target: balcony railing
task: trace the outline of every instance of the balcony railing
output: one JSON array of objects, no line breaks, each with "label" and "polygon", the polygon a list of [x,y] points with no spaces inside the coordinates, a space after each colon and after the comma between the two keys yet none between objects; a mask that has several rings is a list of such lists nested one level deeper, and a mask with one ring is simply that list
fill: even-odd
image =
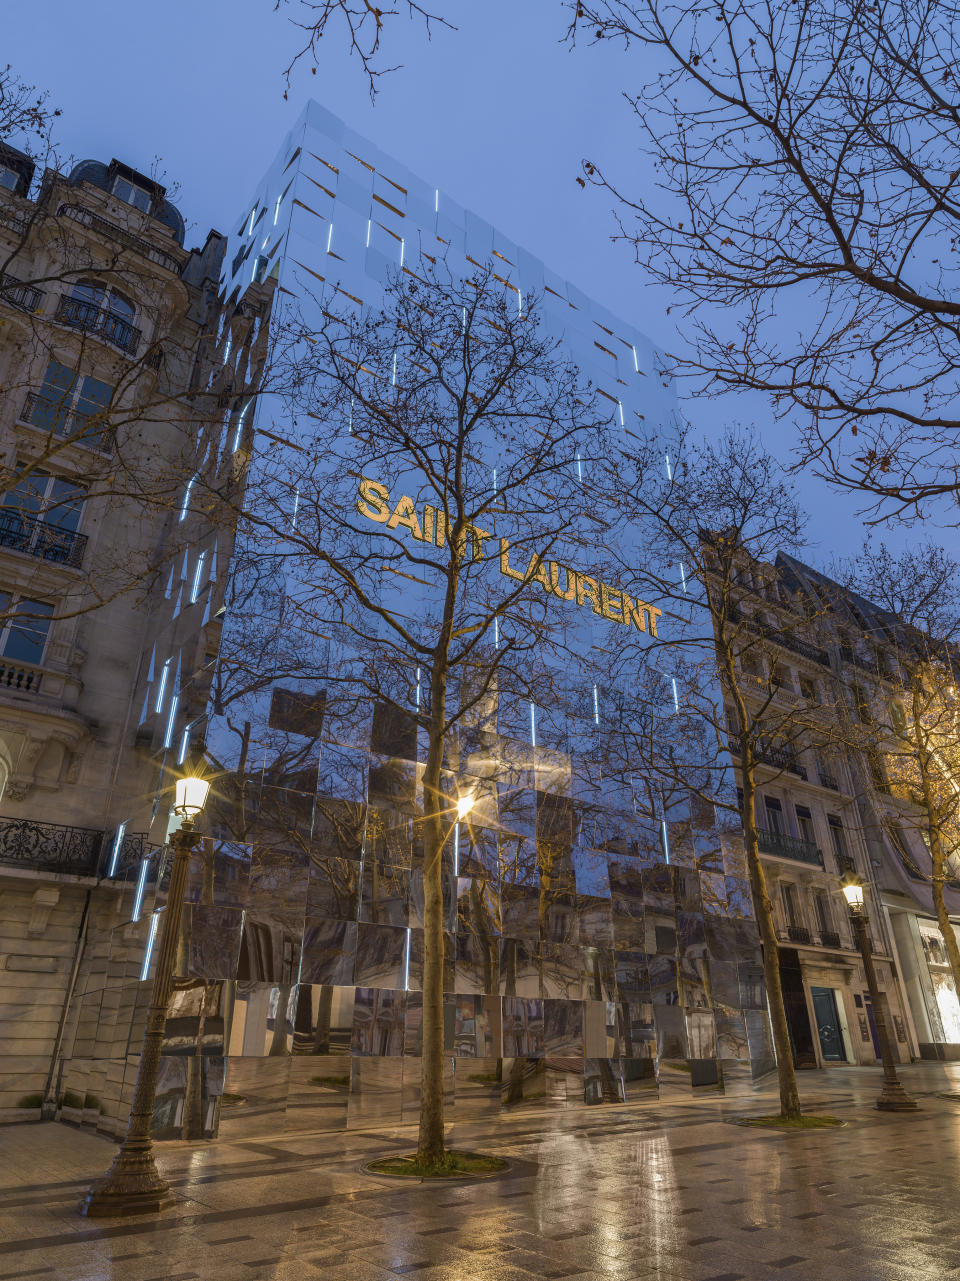
[{"label": "balcony railing", "polygon": [[0,508],[0,546],[31,555],[43,560],[79,568],[87,541],[87,536],[57,526],[31,514],[20,511]]},{"label": "balcony railing", "polygon": [[26,234],[30,225],[30,220],[10,207],[0,204],[0,226],[5,228],[17,235],[22,236]]},{"label": "balcony railing", "polygon": [[130,355],[135,355],[141,339],[141,331],[130,323],[127,318],[93,301],[66,296],[61,296],[55,317],[59,322],[88,333],[94,333]]},{"label": "balcony railing", "polygon": [[0,300],[18,309],[28,312],[36,312],[40,309],[45,292],[27,283],[19,281],[8,274],[0,275]]},{"label": "balcony railing", "polygon": [[777,630],[768,630],[764,633],[777,644],[790,651],[826,667],[830,666],[829,655],[827,651],[789,633]]},{"label": "balcony railing", "polygon": [[103,831],[20,819],[0,819],[0,863],[27,869],[90,876],[97,876],[104,836]]},{"label": "balcony railing", "polygon": [[794,925],[789,925],[787,928],[788,939],[792,942],[800,944],[811,944],[812,938],[810,930],[806,927]]},{"label": "balcony railing", "polygon": [[839,934],[833,931],[825,930],[820,930],[820,942],[823,947],[838,949],[842,946]]},{"label": "balcony railing", "polygon": [[65,204],[58,207],[58,216],[65,216],[95,230],[110,240],[123,245],[135,251],[141,256],[175,274],[180,275],[180,264],[174,256],[140,237],[88,210],[76,205]]},{"label": "balcony railing", "polygon": [[818,776],[820,785],[829,790],[840,792],[841,788],[838,779],[833,775],[828,773],[822,769],[818,769]]},{"label": "balcony railing", "polygon": [[762,762],[777,768],[794,774],[804,780],[808,777],[806,769],[791,752],[776,748],[767,748],[761,752],[759,758]]},{"label": "balcony railing", "polygon": [[21,663],[12,662],[4,659],[0,659],[0,693],[7,688],[21,693],[34,694],[39,693],[43,676],[42,669]]},{"label": "balcony railing", "polygon": [[814,844],[787,834],[760,829],[758,833],[760,852],[820,867],[824,867],[822,853]]},{"label": "balcony railing", "polygon": [[113,452],[113,431],[103,420],[102,413],[85,414],[77,410],[71,410],[63,398],[50,399],[39,393],[28,393],[20,417],[20,421],[56,435],[70,438],[73,443],[105,453]]}]

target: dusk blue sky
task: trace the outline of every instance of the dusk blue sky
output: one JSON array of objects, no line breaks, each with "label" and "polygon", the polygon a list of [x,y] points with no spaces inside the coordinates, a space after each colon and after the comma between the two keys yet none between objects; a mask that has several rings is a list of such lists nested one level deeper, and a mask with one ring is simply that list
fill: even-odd
[{"label": "dusk blue sky", "polygon": [[[322,47],[317,75],[301,63],[284,102],[283,70],[298,47],[297,33],[270,0],[172,0],[160,7],[106,0],[48,0],[44,5],[5,6],[1,58],[49,93],[64,113],[57,131],[63,157],[117,158],[180,188],[175,199],[188,224],[188,243],[201,243],[209,226],[228,231],[308,96],[316,98],[377,146],[530,249],[555,270],[668,349],[677,340],[667,294],[647,284],[627,245],[610,243],[615,226],[610,198],[576,184],[582,158],[589,158],[628,187],[652,182],[629,107],[620,95],[640,73],[639,55],[606,47],[569,49],[561,43],[565,22],[558,0],[487,0],[446,4],[460,30],[437,30],[427,43],[421,25],[398,18],[388,27],[389,61],[405,65],[383,79],[374,105],[361,69],[336,34]],[[857,549],[864,535],[854,500],[804,476],[797,481],[812,516],[810,558],[824,564],[832,548],[842,554]],[[722,402],[685,402],[685,413],[705,431],[725,421],[769,423],[760,400],[728,397]],[[767,443],[786,458],[792,441],[782,426]]]}]

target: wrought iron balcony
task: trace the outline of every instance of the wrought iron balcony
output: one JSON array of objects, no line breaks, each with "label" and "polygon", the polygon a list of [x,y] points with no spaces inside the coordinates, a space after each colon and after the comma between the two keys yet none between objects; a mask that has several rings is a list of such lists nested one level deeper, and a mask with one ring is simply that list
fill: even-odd
[{"label": "wrought iron balcony", "polygon": [[46,561],[67,565],[76,568],[80,566],[87,541],[87,536],[57,526],[31,514],[14,509],[0,509],[0,547],[7,548],[33,556]]},{"label": "wrought iron balcony", "polygon": [[829,652],[794,635],[778,630],[767,629],[764,633],[775,643],[790,651],[826,667],[830,666]]},{"label": "wrought iron balcony", "polygon": [[127,318],[103,306],[98,302],[66,296],[61,296],[55,317],[59,322],[88,333],[94,333],[130,355],[135,355],[141,339],[141,331],[130,323]]},{"label": "wrought iron balcony", "polygon": [[91,228],[112,241],[123,245],[135,251],[141,256],[175,274],[180,275],[180,264],[174,256],[148,241],[129,232],[118,225],[80,206],[69,204],[62,204],[57,211],[58,216],[64,216]]},{"label": "wrought iron balcony", "polygon": [[808,777],[806,768],[801,764],[793,753],[783,749],[771,747],[763,750],[759,757],[762,762],[777,768],[794,774],[804,780]]},{"label": "wrought iron balcony", "polygon": [[113,452],[113,430],[104,422],[101,414],[86,414],[71,409],[63,398],[51,399],[33,391],[27,395],[20,417],[20,421],[59,436],[73,438],[71,442],[104,453]]},{"label": "wrought iron balcony", "polygon": [[810,930],[806,927],[794,925],[789,925],[787,928],[788,939],[792,942],[800,944],[811,944],[812,938]]},{"label": "wrought iron balcony", "polygon": [[838,779],[834,776],[821,769],[818,769],[819,782],[821,786],[829,790],[839,792],[841,789]]},{"label": "wrought iron balcony", "polygon": [[758,834],[759,851],[775,856],[801,862],[820,867],[824,867],[822,853],[814,844],[788,834],[759,829]]},{"label": "wrought iron balcony", "polygon": [[820,942],[822,946],[830,948],[839,949],[842,945],[840,935],[834,931],[824,930],[820,930]]},{"label": "wrought iron balcony", "polygon": [[103,831],[21,819],[0,819],[0,863],[31,870],[64,873],[85,876],[97,876],[104,837]]},{"label": "wrought iron balcony", "polygon": [[37,312],[41,306],[44,295],[43,291],[27,283],[22,282],[7,274],[2,274],[0,278],[0,300],[18,309],[28,312]]},{"label": "wrought iron balcony", "polygon": [[22,236],[26,234],[30,225],[30,220],[25,216],[15,211],[11,206],[0,205],[0,226],[5,228],[17,235]]}]

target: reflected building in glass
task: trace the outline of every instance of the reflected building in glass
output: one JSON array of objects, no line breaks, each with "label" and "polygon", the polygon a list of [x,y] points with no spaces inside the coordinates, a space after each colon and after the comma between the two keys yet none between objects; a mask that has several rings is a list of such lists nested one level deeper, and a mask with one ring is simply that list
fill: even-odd
[{"label": "reflected building in glass", "polygon": [[[287,1128],[335,1128],[416,1120],[419,1103],[424,876],[416,821],[424,739],[413,720],[374,700],[338,710],[322,687],[273,676],[270,644],[264,642],[258,688],[241,698],[216,681],[206,727],[205,750],[221,778],[211,838],[195,866],[156,1118],[158,1136],[242,1134]],[[523,1102],[611,1104],[748,1081],[773,1063],[759,949],[740,835],[692,797],[661,813],[620,796],[604,810],[600,789],[585,805],[576,736],[545,708],[531,708],[529,719],[499,714],[492,738],[459,743],[458,774],[475,772],[483,801],[458,825],[444,853],[447,1120],[472,1118]],[[482,220],[378,151],[317,104],[310,103],[231,231],[222,290],[227,298],[258,282],[275,285],[281,308],[313,291],[350,304],[375,307],[390,276],[430,255],[460,276],[488,263],[519,300],[540,295],[543,320],[598,389],[619,428],[672,422],[673,401],[652,343]],[[269,394],[232,404],[219,446],[255,479],[262,451],[286,439],[283,402]],[[264,628],[262,593],[254,617],[235,590],[224,620],[224,654]],[[126,993],[126,1025],[146,1004],[142,984]],[[286,637],[283,643],[315,647],[316,637]],[[128,1043],[135,1050],[141,1033],[135,1017]]]}]

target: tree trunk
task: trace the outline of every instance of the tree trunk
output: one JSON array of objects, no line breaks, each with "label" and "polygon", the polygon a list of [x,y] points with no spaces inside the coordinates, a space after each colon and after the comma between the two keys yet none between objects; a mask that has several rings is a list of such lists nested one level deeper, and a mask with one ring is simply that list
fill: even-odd
[{"label": "tree trunk", "polygon": [[939,927],[949,959],[956,993],[960,999],[960,949],[945,901],[945,883],[949,875],[948,855],[944,847],[937,818],[930,777],[925,763],[921,761],[921,774],[932,861],[932,896]]},{"label": "tree trunk", "polygon": [[781,1116],[797,1118],[802,1115],[780,978],[778,948],[772,905],[767,891],[760,859],[755,805],[756,787],[753,762],[749,749],[741,745],[741,767],[743,786],[743,826],[750,884],[762,943],[764,975],[775,1046],[779,1084]]},{"label": "tree trunk", "polygon": [[[441,789],[442,734],[431,732],[423,783],[424,809],[423,855],[424,915],[424,955],[422,997],[422,1068],[418,1160],[425,1164],[441,1164],[445,1155],[443,1100],[443,985],[444,951],[442,874],[442,854],[444,842],[444,813]],[[432,694],[434,704],[432,719],[434,726],[443,724],[443,693],[434,688]],[[440,706],[438,719],[437,702]]]}]

